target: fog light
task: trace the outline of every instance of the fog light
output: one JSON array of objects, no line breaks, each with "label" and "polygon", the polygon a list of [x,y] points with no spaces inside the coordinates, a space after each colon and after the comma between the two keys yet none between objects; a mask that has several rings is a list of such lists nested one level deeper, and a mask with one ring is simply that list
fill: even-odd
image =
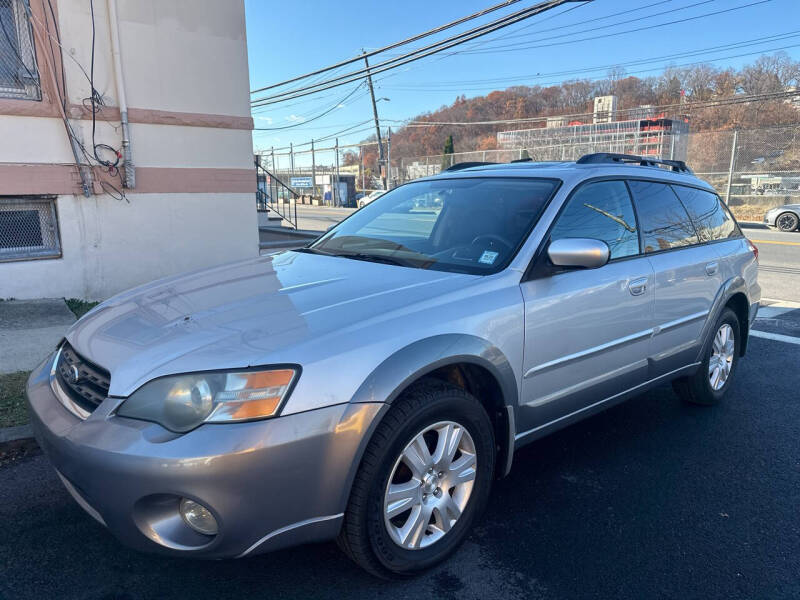
[{"label": "fog light", "polygon": [[205,507],[199,503],[184,497],[180,503],[179,511],[182,518],[191,528],[200,533],[207,535],[216,535],[218,532],[218,526],[216,520],[210,511]]}]

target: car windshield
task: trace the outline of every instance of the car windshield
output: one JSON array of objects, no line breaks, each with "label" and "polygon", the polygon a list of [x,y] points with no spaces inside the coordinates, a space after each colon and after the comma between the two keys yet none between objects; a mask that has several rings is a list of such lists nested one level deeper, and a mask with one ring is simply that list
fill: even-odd
[{"label": "car windshield", "polygon": [[525,178],[492,178],[437,179],[409,183],[386,193],[351,216],[302,251],[418,268],[478,274],[487,274],[499,271],[509,263],[539,217],[546,203],[559,184],[558,180]]}]

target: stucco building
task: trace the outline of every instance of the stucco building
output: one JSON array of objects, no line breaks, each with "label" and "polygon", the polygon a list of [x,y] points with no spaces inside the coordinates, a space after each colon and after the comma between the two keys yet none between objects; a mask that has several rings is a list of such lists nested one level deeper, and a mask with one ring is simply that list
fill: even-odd
[{"label": "stucco building", "polygon": [[0,0],[0,298],[71,297],[102,299],[131,286],[175,273],[259,254],[249,96],[244,0]]}]

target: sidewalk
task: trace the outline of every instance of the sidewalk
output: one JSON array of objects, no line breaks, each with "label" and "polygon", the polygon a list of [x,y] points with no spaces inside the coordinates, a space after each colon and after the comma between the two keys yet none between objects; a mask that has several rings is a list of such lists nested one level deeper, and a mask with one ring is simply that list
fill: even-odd
[{"label": "sidewalk", "polygon": [[53,350],[68,328],[76,319],[63,299],[42,299],[40,300],[22,300],[0,301],[0,374],[31,370]]}]

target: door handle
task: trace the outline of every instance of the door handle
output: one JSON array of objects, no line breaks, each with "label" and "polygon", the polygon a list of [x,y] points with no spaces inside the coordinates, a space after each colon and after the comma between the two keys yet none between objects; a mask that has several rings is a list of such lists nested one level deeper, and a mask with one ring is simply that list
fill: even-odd
[{"label": "door handle", "polygon": [[705,265],[705,270],[708,276],[712,276],[717,273],[718,269],[718,262],[710,262]]},{"label": "door handle", "polygon": [[645,293],[647,287],[648,277],[642,277],[629,281],[628,286],[630,293],[634,296],[641,295]]}]

